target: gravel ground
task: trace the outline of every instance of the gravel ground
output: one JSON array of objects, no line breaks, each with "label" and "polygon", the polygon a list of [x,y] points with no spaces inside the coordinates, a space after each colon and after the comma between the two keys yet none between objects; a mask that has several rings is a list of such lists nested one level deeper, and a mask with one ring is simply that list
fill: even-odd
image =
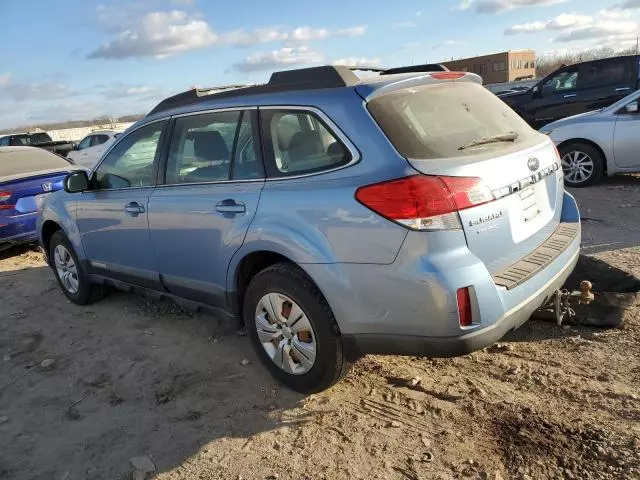
[{"label": "gravel ground", "polygon": [[[628,312],[624,328],[606,330],[582,326],[557,327],[552,323],[533,320],[491,348],[455,360],[370,356],[360,361],[345,381],[329,391],[306,397],[279,387],[257,363],[247,340],[211,316],[187,313],[168,303],[154,303],[135,295],[115,293],[96,305],[77,307],[65,300],[38,251],[23,249],[6,252],[0,258],[0,478],[5,479],[315,479],[545,479],[640,479],[640,308]],[[640,176],[623,176],[574,192],[584,217],[584,252],[620,270],[640,275]]]}]

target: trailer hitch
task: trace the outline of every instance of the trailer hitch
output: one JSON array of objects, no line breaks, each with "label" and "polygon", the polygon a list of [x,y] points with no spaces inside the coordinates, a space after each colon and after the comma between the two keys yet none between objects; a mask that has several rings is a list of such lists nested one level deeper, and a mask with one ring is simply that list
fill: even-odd
[{"label": "trailer hitch", "polygon": [[556,325],[561,326],[564,320],[574,317],[576,313],[572,306],[576,304],[581,305],[587,305],[594,301],[594,295],[591,290],[593,284],[589,281],[585,280],[580,283],[580,291],[558,290],[555,292],[542,310],[547,311],[551,310],[556,320]]}]

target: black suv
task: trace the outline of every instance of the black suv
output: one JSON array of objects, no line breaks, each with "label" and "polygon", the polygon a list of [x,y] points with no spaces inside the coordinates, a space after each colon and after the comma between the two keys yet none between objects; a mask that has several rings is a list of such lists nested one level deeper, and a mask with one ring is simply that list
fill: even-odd
[{"label": "black suv", "polygon": [[631,55],[586,62],[564,67],[552,73],[530,89],[501,96],[503,100],[525,119],[532,126],[538,129],[547,124],[566,117],[606,107],[612,104],[640,88],[640,55]]}]

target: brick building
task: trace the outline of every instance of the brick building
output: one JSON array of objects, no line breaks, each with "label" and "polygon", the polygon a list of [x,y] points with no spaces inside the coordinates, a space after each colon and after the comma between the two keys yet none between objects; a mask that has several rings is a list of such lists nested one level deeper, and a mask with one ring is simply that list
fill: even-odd
[{"label": "brick building", "polygon": [[484,84],[490,84],[510,82],[520,79],[531,78],[535,78],[536,72],[536,56],[534,50],[520,50],[516,51],[510,51],[475,57],[445,62],[441,63],[453,71],[466,71],[475,73],[481,76]]}]

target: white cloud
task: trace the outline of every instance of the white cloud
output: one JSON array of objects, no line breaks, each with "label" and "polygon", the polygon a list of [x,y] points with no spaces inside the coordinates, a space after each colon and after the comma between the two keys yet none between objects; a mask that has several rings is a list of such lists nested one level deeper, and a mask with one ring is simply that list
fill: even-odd
[{"label": "white cloud", "polygon": [[614,43],[617,36],[622,41],[624,36],[628,36],[640,30],[640,22],[624,20],[627,16],[625,13],[608,10],[601,10],[597,15],[567,14],[562,14],[554,19],[543,22],[539,21],[516,25],[505,30],[505,35],[513,35],[525,33],[535,33],[547,31],[560,31],[558,35],[551,39],[552,43],[572,42],[582,40],[588,40],[593,42],[595,46],[601,46],[600,39],[607,37]]},{"label": "white cloud", "polygon": [[413,49],[418,48],[422,46],[422,43],[420,42],[411,42],[404,45],[403,48],[408,49]]},{"label": "white cloud", "polygon": [[346,57],[348,58],[343,58],[333,61],[333,65],[335,65],[365,67],[377,66],[380,65],[381,61],[379,58],[372,58],[368,59],[366,58],[350,57]]},{"label": "white cloud", "polygon": [[569,0],[462,0],[462,2],[453,9],[459,10],[467,10],[472,9],[479,13],[499,13],[518,8],[534,6],[543,6],[556,4],[565,2]]},{"label": "white cloud", "polygon": [[2,87],[10,83],[11,79],[11,74],[9,73],[3,73],[5,74],[0,74],[0,87]]},{"label": "white cloud", "polygon": [[275,28],[261,28],[248,32],[242,29],[232,31],[221,36],[221,42],[239,47],[246,47],[261,43],[267,43],[275,41],[282,41],[287,40],[288,36],[287,32],[282,32]]},{"label": "white cloud", "polygon": [[400,21],[402,22],[397,22],[392,24],[393,29],[394,28],[414,28],[418,26],[417,22],[411,21]]},{"label": "white cloud", "polygon": [[196,0],[171,0],[171,3],[177,5],[181,5],[185,6],[194,5],[195,1]]},{"label": "white cloud", "polygon": [[248,56],[242,61],[233,65],[233,69],[242,72],[252,72],[264,70],[269,70],[300,65],[312,65],[322,62],[324,57],[321,53],[311,49],[307,46],[300,46],[296,47],[284,47],[278,50],[267,52],[256,53]]},{"label": "white cloud", "polygon": [[601,38],[606,37],[620,37],[631,34],[632,35],[640,29],[640,25],[636,22],[606,21],[595,24],[568,30],[567,32],[563,33],[552,39],[554,43],[568,42],[580,40],[591,40],[596,41]]},{"label": "white cloud", "polygon": [[350,37],[361,36],[365,34],[367,27],[365,26],[357,26],[334,30],[330,30],[323,28],[315,28],[307,26],[303,26],[295,29],[287,35],[287,39],[290,40],[300,42],[306,42],[314,40],[323,40],[332,37]]},{"label": "white cloud", "polygon": [[114,6],[98,5],[97,10],[98,21],[106,31],[118,33],[114,39],[91,52],[86,58],[95,59],[156,58],[160,59],[191,50],[220,45],[230,45],[238,47],[246,47],[263,43],[277,42],[304,43],[315,40],[322,40],[334,37],[352,37],[364,35],[368,27],[361,25],[338,29],[317,28],[308,26],[301,26],[291,30],[284,30],[278,27],[267,27],[251,30],[239,29],[224,33],[217,33],[199,14],[176,10],[168,12],[161,11],[146,13],[142,10],[142,4],[134,2],[130,4],[118,4]]},{"label": "white cloud", "polygon": [[593,17],[588,15],[572,14],[565,14],[560,15],[554,19],[545,22],[537,21],[515,25],[505,30],[505,35],[514,35],[522,33],[534,33],[546,30],[559,30],[591,24],[593,21]]},{"label": "white cloud", "polygon": [[209,26],[206,22],[189,15],[182,11],[174,10],[170,12],[154,12],[145,14],[134,28],[121,32],[115,40],[103,45],[89,55],[88,58],[120,59],[134,57],[145,57],[164,58],[179,53],[212,45],[218,41],[219,37]]}]

